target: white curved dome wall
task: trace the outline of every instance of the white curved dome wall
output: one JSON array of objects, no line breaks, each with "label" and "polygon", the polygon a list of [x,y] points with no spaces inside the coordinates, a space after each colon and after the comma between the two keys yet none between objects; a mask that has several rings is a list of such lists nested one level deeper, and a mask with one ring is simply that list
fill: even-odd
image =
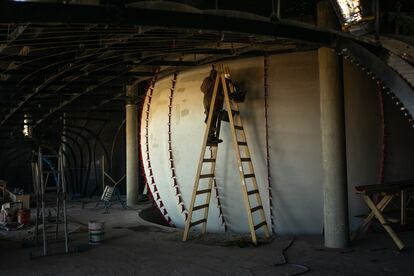
[{"label": "white curved dome wall", "polygon": [[[274,222],[272,226],[278,234],[302,234],[321,233],[323,222],[323,204],[321,155],[319,115],[319,88],[317,51],[303,53],[287,54],[268,57],[268,106],[270,177]],[[169,99],[173,75],[156,82],[150,107],[148,125],[149,163],[144,159],[144,167],[147,178],[150,174],[149,165],[151,163],[155,185],[149,185],[152,192],[156,189],[160,192],[156,203],[166,210],[174,225],[184,227],[185,211],[179,203],[180,194],[185,207],[189,208],[197,163],[199,158],[205,125],[204,120],[203,95],[200,90],[200,85],[211,69],[210,65],[179,72],[172,100],[171,119],[171,139],[173,163],[173,170],[170,164],[168,146]],[[243,120],[267,219],[270,226],[270,204],[268,184],[267,180],[264,93],[264,66],[263,57],[258,57],[224,62],[230,67],[232,78],[240,83],[248,92],[245,103],[240,104],[241,114]],[[235,232],[249,233],[247,218],[245,214],[239,177],[232,147],[228,123],[223,122],[221,138],[225,141],[219,145],[219,151],[216,174],[221,203],[221,209],[228,229]],[[216,198],[212,197],[207,230],[213,232],[224,231]],[[143,114],[141,134],[141,141],[145,141],[145,114]],[[176,173],[176,183],[171,177],[174,169]],[[145,153],[146,146],[144,142],[142,148]],[[147,97],[144,107],[148,104],[149,97]]]}]

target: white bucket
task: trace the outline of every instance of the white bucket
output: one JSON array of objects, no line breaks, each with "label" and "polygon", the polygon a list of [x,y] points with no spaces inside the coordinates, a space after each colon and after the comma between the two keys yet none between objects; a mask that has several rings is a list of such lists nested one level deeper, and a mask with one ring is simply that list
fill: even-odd
[{"label": "white bucket", "polygon": [[102,244],[104,240],[105,226],[105,222],[103,221],[91,221],[88,223],[89,235],[89,244],[92,244],[97,245]]}]

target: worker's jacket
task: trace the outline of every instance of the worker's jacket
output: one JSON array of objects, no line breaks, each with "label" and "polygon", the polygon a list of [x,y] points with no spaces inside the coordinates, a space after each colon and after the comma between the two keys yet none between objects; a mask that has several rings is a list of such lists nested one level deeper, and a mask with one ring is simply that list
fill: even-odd
[{"label": "worker's jacket", "polygon": [[[204,79],[200,89],[204,94],[204,97],[203,102],[205,110],[205,114],[208,114],[208,112],[210,108],[210,104],[212,99],[214,88],[215,81],[217,72],[216,71],[212,71],[209,76]],[[218,87],[219,90],[216,97],[216,104],[215,108],[221,108],[222,103],[224,98],[222,93],[221,92],[221,87]]]}]

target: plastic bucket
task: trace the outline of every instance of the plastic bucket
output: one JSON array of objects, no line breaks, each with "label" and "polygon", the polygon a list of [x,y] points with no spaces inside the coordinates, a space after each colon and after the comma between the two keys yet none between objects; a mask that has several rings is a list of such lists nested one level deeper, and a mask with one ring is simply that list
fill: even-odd
[{"label": "plastic bucket", "polygon": [[30,224],[30,220],[31,216],[30,215],[31,213],[29,209],[21,209],[17,211],[17,219],[18,223],[22,224],[26,226]]},{"label": "plastic bucket", "polygon": [[101,221],[91,221],[88,223],[89,235],[89,244],[98,245],[102,244],[104,240],[105,226],[105,222]]}]

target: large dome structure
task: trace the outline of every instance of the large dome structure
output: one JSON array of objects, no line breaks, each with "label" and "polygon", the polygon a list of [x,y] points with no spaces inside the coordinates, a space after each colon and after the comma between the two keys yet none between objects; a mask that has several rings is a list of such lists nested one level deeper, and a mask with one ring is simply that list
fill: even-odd
[{"label": "large dome structure", "polygon": [[[322,166],[319,127],[319,94],[317,52],[308,52],[232,60],[224,62],[231,70],[232,78],[248,91],[246,100],[240,107],[257,179],[269,227],[279,233],[319,233],[322,229],[322,185],[321,176]],[[204,119],[203,95],[200,90],[201,83],[209,73],[211,66],[203,66],[165,77],[156,82],[154,88],[148,91],[143,109],[141,129],[143,160],[147,182],[157,204],[168,221],[178,227],[183,227],[190,201],[205,128]],[[216,177],[217,189],[211,200],[207,231],[220,232],[227,228],[233,232],[248,233],[247,217],[245,213],[236,162],[232,148],[229,128],[227,123],[223,123],[221,135],[224,143],[219,144]]]}]

